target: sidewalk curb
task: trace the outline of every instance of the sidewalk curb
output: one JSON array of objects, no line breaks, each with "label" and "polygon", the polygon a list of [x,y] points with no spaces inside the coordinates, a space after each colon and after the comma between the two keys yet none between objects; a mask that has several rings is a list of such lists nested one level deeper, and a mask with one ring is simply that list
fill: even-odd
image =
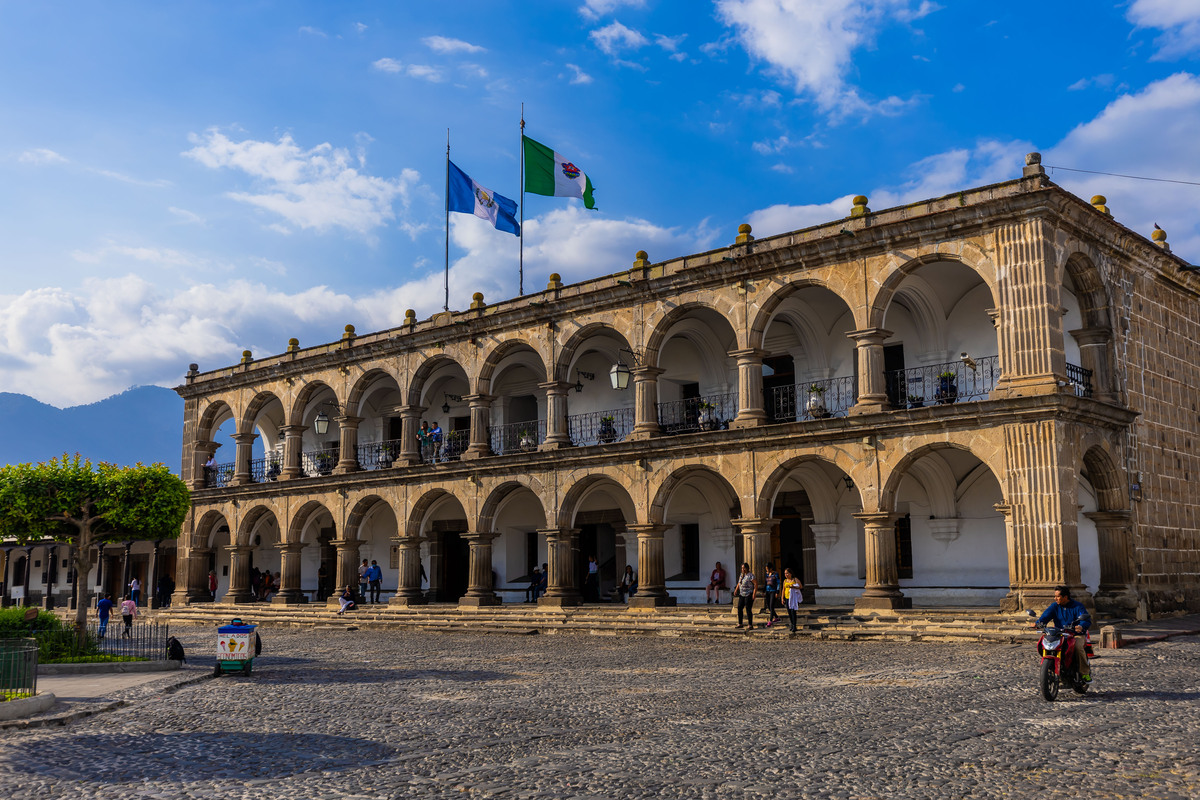
[{"label": "sidewalk curb", "polygon": [[1119,640],[1119,647],[1126,647],[1130,645],[1167,640],[1175,637],[1200,635],[1200,628],[1195,629],[1183,629],[1157,634],[1122,635]]},{"label": "sidewalk curb", "polygon": [[[25,729],[58,725],[66,725],[76,720],[118,709],[136,702],[136,699],[121,699],[99,706],[72,711],[68,710],[59,714],[41,717],[0,721],[0,730],[19,728]],[[203,670],[197,674],[177,682],[156,692],[156,694],[169,694],[181,688],[214,678],[209,670]]]},{"label": "sidewalk curb", "polygon": [[38,668],[38,676],[82,675],[161,672],[167,672],[180,669],[182,662],[166,660],[168,661],[112,662],[46,664],[40,664]]}]

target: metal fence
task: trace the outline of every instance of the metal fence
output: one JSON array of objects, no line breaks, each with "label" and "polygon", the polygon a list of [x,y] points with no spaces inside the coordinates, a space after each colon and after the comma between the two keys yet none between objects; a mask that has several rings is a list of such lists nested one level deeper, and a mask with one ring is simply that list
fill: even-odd
[{"label": "metal fence", "polygon": [[166,649],[170,626],[153,622],[134,623],[127,630],[119,614],[113,614],[104,630],[98,620],[87,624],[85,639],[81,642],[74,628],[68,627],[59,630],[45,631],[36,630],[31,633],[39,645],[39,659],[43,663],[101,655],[152,660],[166,660]]},{"label": "metal fence", "polygon": [[367,470],[389,469],[393,462],[400,454],[402,442],[398,439],[360,444],[357,447],[357,459],[360,469]]},{"label": "metal fence", "polygon": [[897,408],[917,408],[927,404],[946,404],[958,402],[986,400],[1001,374],[998,356],[987,356],[969,361],[963,360],[894,371],[885,373],[885,386],[890,403]]},{"label": "metal fence", "polygon": [[583,413],[567,417],[568,435],[575,446],[583,446],[622,441],[633,429],[635,422],[634,409],[628,408]]},{"label": "metal fence", "polygon": [[7,699],[17,699],[36,695],[38,655],[39,650],[37,640],[29,638],[9,638],[0,640],[0,695],[5,695]]},{"label": "metal fence", "polygon": [[710,395],[665,402],[657,404],[658,420],[662,432],[667,435],[725,429],[736,416],[738,409],[738,397],[736,392]]},{"label": "metal fence", "polygon": [[788,386],[774,387],[771,391],[770,405],[771,421],[777,423],[845,416],[848,410],[857,401],[857,381],[852,375],[808,382]]},{"label": "metal fence", "polygon": [[1092,397],[1093,390],[1091,381],[1092,375],[1092,371],[1070,363],[1066,363],[1066,373],[1071,386],[1074,392],[1077,397],[1088,398]]},{"label": "metal fence", "polygon": [[545,420],[533,420],[489,426],[489,435],[492,452],[497,455],[531,451],[535,450],[545,440],[546,426]]},{"label": "metal fence", "polygon": [[302,469],[307,476],[330,475],[340,459],[340,447],[332,447],[323,449],[306,451],[302,453],[301,460]]},{"label": "metal fence", "polygon": [[205,484],[206,488],[224,488],[230,485],[232,481],[234,473],[234,464],[231,462],[204,467]]}]

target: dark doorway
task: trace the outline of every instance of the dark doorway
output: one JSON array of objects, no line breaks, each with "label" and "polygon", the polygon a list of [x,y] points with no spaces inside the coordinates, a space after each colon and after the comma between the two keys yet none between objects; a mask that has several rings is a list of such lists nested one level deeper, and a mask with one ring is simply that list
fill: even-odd
[{"label": "dark doorway", "polygon": [[794,365],[792,355],[764,357],[763,362],[763,400],[770,422],[783,422],[796,420],[797,416]]},{"label": "dark doorway", "polygon": [[777,565],[781,575],[784,568],[789,568],[803,584],[803,604],[814,604],[817,581],[815,540],[811,529],[812,511],[807,495],[804,491],[781,492],[776,499],[773,516],[778,522],[772,548],[773,555],[778,559]]},{"label": "dark doorway", "polygon": [[469,544],[458,531],[442,531],[431,544],[431,561],[436,562],[435,567],[439,581],[436,589],[434,599],[441,602],[455,602],[466,593],[469,583],[469,563],[470,553]]},{"label": "dark doorway", "polygon": [[885,377],[885,389],[890,405],[900,408],[905,407],[907,388],[903,372],[905,368],[903,347],[902,343],[883,346],[883,366]]},{"label": "dark doorway", "polygon": [[[585,602],[598,602],[602,600],[610,599],[616,584],[617,572],[617,556],[615,544],[615,528],[610,522],[582,523],[579,526],[579,564],[578,585],[583,589]],[[599,580],[594,597],[588,594],[586,581],[588,570],[588,560],[591,555],[596,555],[599,566]],[[620,570],[624,570],[624,564],[620,564]]]}]

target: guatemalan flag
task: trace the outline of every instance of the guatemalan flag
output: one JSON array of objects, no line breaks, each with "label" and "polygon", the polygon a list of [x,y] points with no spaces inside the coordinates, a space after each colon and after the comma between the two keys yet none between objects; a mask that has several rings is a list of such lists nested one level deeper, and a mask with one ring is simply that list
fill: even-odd
[{"label": "guatemalan flag", "polygon": [[516,219],[517,205],[515,201],[494,193],[474,181],[454,164],[448,160],[448,211],[471,214],[489,221],[495,228],[520,236],[520,226]]}]

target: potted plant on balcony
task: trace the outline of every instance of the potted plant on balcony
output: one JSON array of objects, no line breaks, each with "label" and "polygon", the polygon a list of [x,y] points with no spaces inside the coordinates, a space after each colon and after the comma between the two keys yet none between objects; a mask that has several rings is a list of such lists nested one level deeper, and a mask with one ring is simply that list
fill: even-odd
[{"label": "potted plant on balcony", "polygon": [[946,370],[938,374],[938,389],[935,396],[935,400],[940,404],[946,404],[955,402],[957,395],[957,374],[952,370]]},{"label": "potted plant on balcony", "polygon": [[603,443],[610,443],[616,440],[617,434],[615,427],[615,418],[611,415],[601,416],[598,437],[599,441]]},{"label": "potted plant on balcony", "polygon": [[325,451],[315,454],[314,460],[317,471],[319,475],[330,475],[335,465],[335,460],[332,454]]},{"label": "potted plant on balcony", "polygon": [[823,396],[826,388],[818,384],[811,384],[808,390],[808,399],[806,407],[809,416],[815,419],[831,416],[825,404]]},{"label": "potted plant on balcony", "polygon": [[273,453],[269,458],[265,476],[267,481],[276,481],[281,474],[281,458],[277,453]]},{"label": "potted plant on balcony", "polygon": [[376,461],[376,465],[378,469],[383,469],[390,468],[395,457],[394,444],[381,444]]},{"label": "potted plant on balcony", "polygon": [[536,446],[536,442],[534,438],[531,434],[528,429],[521,429],[519,436],[519,441],[518,443],[521,450],[528,451],[533,450]]},{"label": "potted plant on balcony", "polygon": [[914,409],[923,407],[924,403],[924,399],[921,395],[909,394],[907,397],[907,409]]},{"label": "potted plant on balcony", "polygon": [[698,423],[701,430],[705,431],[718,429],[720,426],[720,422],[715,413],[715,404],[705,401],[700,401],[699,406]]}]

